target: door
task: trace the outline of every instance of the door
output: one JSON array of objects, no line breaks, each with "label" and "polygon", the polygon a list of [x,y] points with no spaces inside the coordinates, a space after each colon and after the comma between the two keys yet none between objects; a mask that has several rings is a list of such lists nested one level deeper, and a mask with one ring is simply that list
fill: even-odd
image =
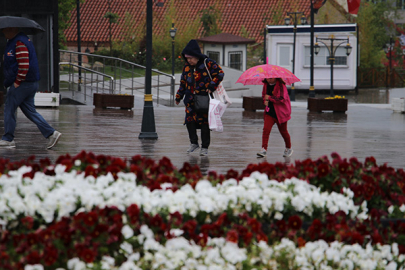
[{"label": "door", "polygon": [[277,47],[277,65],[287,69],[291,71],[292,73],[292,55],[293,45],[289,44],[278,44]]}]

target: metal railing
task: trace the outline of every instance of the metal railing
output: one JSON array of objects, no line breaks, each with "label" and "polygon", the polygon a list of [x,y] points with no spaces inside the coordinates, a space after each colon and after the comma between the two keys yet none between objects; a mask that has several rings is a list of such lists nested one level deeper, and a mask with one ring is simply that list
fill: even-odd
[{"label": "metal railing", "polygon": [[[93,86],[95,83],[95,89],[96,93],[101,92],[105,92],[106,88],[110,94],[114,94],[114,78],[108,75],[73,63],[67,62],[60,62],[59,65],[65,66],[66,64],[69,68],[68,73],[68,91],[72,93],[72,99],[75,99],[75,94],[78,91],[82,92],[85,103],[89,95],[90,97],[93,93]],[[84,71],[84,76],[79,76],[74,73],[73,67],[75,67],[79,70]],[[110,79],[108,88],[105,87],[105,78]],[[75,75],[77,78],[77,89],[74,88]],[[88,84],[90,84],[90,94],[87,93]],[[102,76],[101,86],[98,76]],[[86,72],[90,72],[90,77],[89,79]],[[93,74],[97,75],[95,80]]]},{"label": "metal railing", "polygon": [[[144,94],[145,86],[145,80],[144,75],[146,67],[123,59],[107,56],[63,50],[59,50],[61,62],[77,68],[78,70],[71,76],[70,68],[68,79],[69,87],[73,79],[77,76],[77,87],[79,91],[82,85],[86,90],[86,85],[91,89],[101,89],[105,90],[104,83],[106,77],[113,78],[109,81],[113,83],[112,90],[114,93],[125,94]],[[165,105],[174,106],[174,85],[175,77],[155,69],[152,69],[152,95],[156,95],[156,103],[165,103]],[[86,79],[88,76],[86,72],[103,76],[102,88],[97,78],[94,82],[92,78]],[[79,55],[81,58],[81,67],[79,64]],[[63,80],[61,75],[61,82]]]}]

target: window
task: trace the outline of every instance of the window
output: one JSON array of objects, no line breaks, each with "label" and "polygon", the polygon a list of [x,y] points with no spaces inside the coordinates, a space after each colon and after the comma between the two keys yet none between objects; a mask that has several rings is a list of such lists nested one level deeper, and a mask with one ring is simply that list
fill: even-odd
[{"label": "window", "polygon": [[237,52],[238,51],[228,52],[229,60],[229,67],[232,68],[239,70],[242,70],[242,53],[241,51]]},{"label": "window", "polygon": [[405,0],[397,0],[396,8],[397,7],[399,9],[404,10],[405,8]]},{"label": "window", "polygon": [[[320,50],[317,56],[315,53],[314,62],[314,66],[319,65],[317,66],[326,65],[330,65],[329,58],[329,54],[328,49],[324,46],[320,44]],[[347,65],[347,61],[346,50],[344,47],[338,47],[335,52],[335,60],[334,65],[337,66],[342,65],[340,66],[345,66]],[[310,46],[305,46],[305,65],[309,66],[310,64]]]},{"label": "window", "polygon": [[215,51],[207,51],[207,54],[209,58],[217,62],[217,63],[221,63],[219,61],[220,57],[220,53]]}]

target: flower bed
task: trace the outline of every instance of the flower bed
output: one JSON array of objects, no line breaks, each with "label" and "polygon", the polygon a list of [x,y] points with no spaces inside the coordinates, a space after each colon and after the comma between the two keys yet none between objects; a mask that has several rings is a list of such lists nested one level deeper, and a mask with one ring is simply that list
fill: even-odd
[{"label": "flower bed", "polygon": [[342,98],[338,96],[339,97],[329,98],[308,98],[308,110],[311,112],[334,111],[332,112],[346,112],[348,108],[348,101],[346,98]]},{"label": "flower bed", "polygon": [[118,107],[122,109],[132,109],[134,106],[134,97],[133,95],[121,94],[110,94],[94,93],[93,98],[93,105],[97,108],[104,108],[104,109],[108,107]]},{"label": "flower bed", "polygon": [[112,157],[82,152],[76,156],[63,155],[53,165],[47,158],[36,163],[33,158],[17,162],[0,159],[0,269],[168,269],[235,269],[365,269],[402,269],[405,264],[405,223],[400,220],[384,226],[382,220],[403,218],[405,210],[405,172],[401,169],[396,170],[385,165],[378,166],[372,156],[361,163],[355,158],[343,159],[334,153],[331,161],[326,157],[315,160],[296,161],[295,165],[261,163],[249,165],[241,174],[231,169],[226,175],[217,175],[214,171],[203,177],[198,167],[187,164],[177,171],[166,157],[158,162],[138,156],[125,160]]}]

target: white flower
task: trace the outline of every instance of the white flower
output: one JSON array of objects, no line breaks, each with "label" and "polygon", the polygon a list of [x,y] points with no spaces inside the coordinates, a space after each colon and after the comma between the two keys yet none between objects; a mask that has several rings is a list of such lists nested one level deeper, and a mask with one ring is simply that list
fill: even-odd
[{"label": "white flower", "polygon": [[388,206],[388,211],[391,215],[394,210],[394,206],[392,204],[389,208]]},{"label": "white flower", "polygon": [[35,264],[37,265],[26,265],[24,268],[24,270],[44,270],[44,266],[39,264]]},{"label": "white flower", "polygon": [[281,220],[283,218],[283,214],[279,212],[276,212],[274,216],[275,219],[277,220]]},{"label": "white flower", "polygon": [[131,238],[134,234],[134,232],[130,226],[126,225],[122,227],[121,232],[123,235],[125,239]]}]

